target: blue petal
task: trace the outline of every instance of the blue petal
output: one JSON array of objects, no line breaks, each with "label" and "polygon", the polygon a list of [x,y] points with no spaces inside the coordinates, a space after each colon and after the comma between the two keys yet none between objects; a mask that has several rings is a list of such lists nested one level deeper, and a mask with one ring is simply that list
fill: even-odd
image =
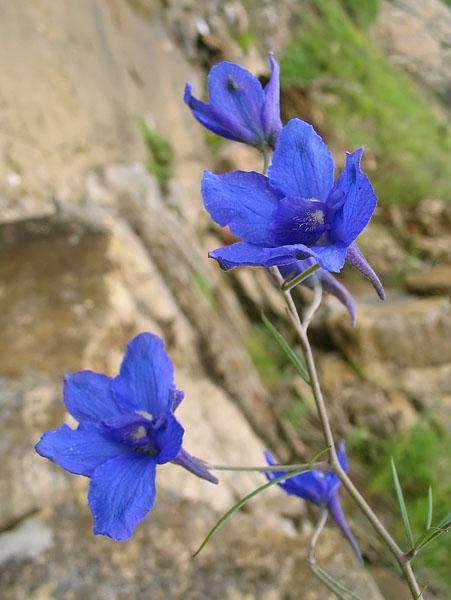
[{"label": "blue petal", "polygon": [[170,404],[170,408],[171,412],[175,412],[175,411],[178,407],[184,398],[185,393],[183,392],[185,391],[179,390],[174,388],[170,390],[170,395],[171,399]]},{"label": "blue petal", "polygon": [[59,465],[69,472],[90,477],[97,467],[114,457],[130,451],[109,436],[96,424],[88,422],[81,424],[77,430],[72,430],[69,426],[65,425],[53,432],[46,432],[35,448],[40,455]]},{"label": "blue petal", "polygon": [[102,419],[120,414],[120,411],[111,393],[110,388],[112,380],[111,378],[101,374],[97,374],[90,371],[82,371],[74,374],[65,375],[63,392],[65,405],[69,413],[79,422],[86,421],[92,421],[96,422]]},{"label": "blue petal", "polygon": [[88,502],[94,518],[93,533],[105,535],[116,541],[127,541],[133,534],[134,529],[152,508],[155,497],[155,478],[156,462],[152,457],[134,454],[133,455],[121,456],[110,460],[96,469],[91,479],[88,496]]},{"label": "blue petal", "polygon": [[340,271],[345,261],[347,247],[339,243],[328,246],[314,246],[310,247],[300,244],[282,246],[275,248],[263,248],[259,246],[242,242],[235,244],[221,248],[209,253],[209,256],[217,261],[223,269],[227,270],[242,266],[259,266],[268,267],[294,263],[297,260],[310,256],[316,259],[319,265],[326,270],[336,272]]},{"label": "blue petal", "polygon": [[[295,495],[305,500],[318,504],[327,501],[328,495],[328,491],[325,479],[327,478],[321,471],[313,470],[308,472],[302,473],[278,484],[288,495]],[[287,473],[285,472],[266,472],[265,475],[271,481]],[[276,465],[270,453],[265,452],[264,455],[267,462],[271,467]]]},{"label": "blue petal", "polygon": [[157,445],[160,451],[156,458],[158,464],[163,464],[171,461],[175,459],[179,453],[181,449],[184,432],[184,429],[171,412],[167,413],[166,428],[167,429],[161,430],[157,433]]},{"label": "blue petal", "polygon": [[264,140],[264,133],[261,119],[261,115],[265,99],[265,94],[259,81],[245,69],[235,64],[223,61],[212,67],[208,77],[208,91],[210,105],[220,110],[222,114],[228,115],[240,126],[249,130],[256,145],[260,145]]},{"label": "blue petal", "polygon": [[343,533],[350,543],[360,563],[363,563],[363,559],[357,544],[347,523],[343,514],[340,503],[338,495],[338,489],[336,488],[329,498],[328,506],[330,513]]},{"label": "blue petal", "polygon": [[327,204],[302,198],[288,197],[281,199],[271,219],[270,233],[272,245],[277,246],[301,243],[305,245],[309,245],[313,244],[319,240],[323,233],[330,229],[330,225],[325,223],[325,218],[327,210]]},{"label": "blue petal", "polygon": [[351,154],[347,153],[346,167],[338,179],[334,188],[331,192],[331,197],[335,195],[338,191],[342,191],[347,197],[342,209],[336,214],[338,215],[337,222],[333,224],[332,239],[340,239],[348,246],[358,237],[368,224],[376,207],[377,200],[372,187],[367,176],[361,171],[360,162],[363,152],[363,148]]},{"label": "blue petal", "polygon": [[283,129],[274,153],[268,176],[271,184],[284,196],[289,196],[326,201],[334,182],[334,165],[332,157],[321,138],[315,131],[312,126],[298,119],[292,119]]},{"label": "blue petal", "polygon": [[192,96],[192,87],[188,82],[185,87],[184,100],[185,104],[190,108],[194,117],[205,127],[220,136],[236,141],[246,143],[253,143],[254,137],[253,133],[239,122],[209,104],[199,100]]},{"label": "blue petal", "polygon": [[179,453],[176,457],[172,462],[184,468],[199,477],[211,482],[212,483],[217,484],[218,480],[203,464],[193,457],[182,448]]},{"label": "blue petal", "polygon": [[173,364],[164,349],[162,340],[157,336],[147,333],[142,333],[137,336],[128,344],[125,355],[120,368],[120,373],[113,381],[110,389],[123,413],[130,413],[138,411],[144,411],[156,416],[169,411],[171,398],[170,390],[174,388],[173,375]]},{"label": "blue petal", "polygon": [[338,456],[338,460],[340,465],[344,471],[346,474],[348,470],[347,455],[346,457],[345,446],[345,441],[341,440],[339,445]]},{"label": "blue petal", "polygon": [[201,189],[205,207],[214,221],[223,226],[228,225],[233,234],[252,244],[267,244],[269,237],[269,221],[272,214],[277,207],[278,199],[270,188],[268,179],[262,175],[252,172],[246,172],[238,171],[221,175],[216,175],[206,170],[203,177]]},{"label": "blue petal", "polygon": [[282,123],[280,117],[280,95],[279,72],[279,66],[273,57],[273,53],[269,52],[269,58],[271,69],[271,77],[264,90],[265,100],[262,112],[262,123],[265,137],[271,147],[274,148],[279,138],[282,127]]},{"label": "blue petal", "polygon": [[364,257],[355,243],[353,243],[348,248],[346,256],[346,261],[368,278],[373,285],[381,300],[385,300],[385,292],[381,282],[374,271]]}]

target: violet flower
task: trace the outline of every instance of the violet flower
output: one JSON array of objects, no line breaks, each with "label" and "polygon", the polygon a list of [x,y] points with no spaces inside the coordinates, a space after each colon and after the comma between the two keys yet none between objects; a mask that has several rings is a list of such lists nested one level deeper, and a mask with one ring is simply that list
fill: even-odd
[{"label": "violet flower", "polygon": [[226,270],[241,266],[282,266],[312,256],[325,271],[340,272],[346,260],[371,280],[381,299],[385,297],[381,283],[356,246],[355,241],[368,224],[376,206],[376,196],[367,177],[359,167],[363,149],[347,155],[346,166],[334,185],[334,165],[332,157],[322,140],[312,126],[298,119],[293,119],[283,129],[275,150],[268,177],[252,172],[239,171],[218,175],[205,171],[202,183],[202,193],[205,206],[214,221],[223,226],[228,225],[232,233],[244,241],[212,251],[210,255]]},{"label": "violet flower", "polygon": [[[295,495],[309,502],[322,506],[326,506],[329,512],[351,545],[359,561],[363,563],[362,556],[355,540],[347,524],[339,502],[338,490],[341,484],[336,474],[332,471],[325,473],[319,470],[312,470],[300,474],[277,484],[289,495]],[[345,452],[344,441],[342,440],[339,447],[338,458],[341,466],[346,473],[347,471],[347,460]],[[279,472],[267,472],[265,474],[268,480],[271,481],[287,473]],[[273,466],[277,466],[269,452],[264,453],[268,465]]]},{"label": "violet flower", "polygon": [[76,431],[65,425],[53,432],[46,432],[36,446],[36,452],[72,473],[90,477],[88,501],[94,520],[94,533],[106,535],[116,541],[127,541],[132,535],[134,529],[153,507],[155,496],[155,474],[157,466],[172,461],[186,468],[200,477],[217,484],[217,479],[181,447],[184,430],[173,414],[185,395],[174,387],[173,366],[164,349],[162,340],[154,335],[142,332],[129,343],[118,375],[114,379],[88,370],[65,376],[64,399],[68,412],[80,423]]},{"label": "violet flower", "polygon": [[256,77],[243,68],[233,63],[224,61],[217,64],[211,69],[208,78],[208,87],[209,103],[201,101],[192,96],[192,85],[187,83],[185,89],[184,100],[197,120],[206,128],[223,137],[236,141],[253,145],[263,151],[268,147],[274,149],[282,128],[280,116],[280,107],[279,68],[271,53],[269,53],[269,60],[271,68],[271,78],[264,89]]}]

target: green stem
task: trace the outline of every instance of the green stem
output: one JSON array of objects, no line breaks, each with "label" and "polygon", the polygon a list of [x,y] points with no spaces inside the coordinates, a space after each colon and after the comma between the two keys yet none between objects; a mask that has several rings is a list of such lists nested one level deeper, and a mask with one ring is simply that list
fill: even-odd
[{"label": "green stem", "polygon": [[[325,442],[329,449],[329,460],[332,468],[354,501],[378,534],[397,561],[410,589],[413,598],[417,599],[421,591],[413,573],[410,562],[406,559],[404,554],[371,508],[340,465],[326,408],[319,382],[313,355],[306,331],[297,312],[294,302],[289,291],[283,291],[290,319],[299,337],[304,352],[307,370],[309,374],[311,386]],[[283,279],[278,270],[274,269],[278,282],[282,283]]]},{"label": "green stem", "polygon": [[281,285],[281,289],[285,292],[289,292],[289,291],[300,283],[304,281],[320,268],[319,264],[316,263],[297,276],[291,279],[286,280],[285,279]]},{"label": "green stem", "polygon": [[289,472],[303,470],[307,469],[312,470],[330,471],[330,465],[326,462],[320,462],[297,464],[270,466],[245,466],[223,465],[215,465],[204,462],[206,461],[201,461],[204,466],[209,470],[214,471],[218,470],[225,471],[239,471],[272,472]]}]

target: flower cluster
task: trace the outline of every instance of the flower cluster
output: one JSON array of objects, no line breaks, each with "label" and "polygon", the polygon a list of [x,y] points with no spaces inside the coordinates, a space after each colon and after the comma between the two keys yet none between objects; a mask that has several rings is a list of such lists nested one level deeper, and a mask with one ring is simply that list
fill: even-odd
[{"label": "flower cluster", "polygon": [[142,332],[129,343],[118,375],[114,379],[88,370],[65,376],[64,399],[68,412],[80,423],[76,431],[65,425],[53,432],[46,432],[36,446],[37,452],[72,473],[90,477],[88,500],[94,519],[94,533],[106,535],[116,541],[126,541],[131,537],[136,526],[153,507],[155,496],[155,474],[157,465],[173,462],[184,467],[200,477],[217,484],[217,479],[182,448],[183,428],[174,415],[185,394],[174,387],[173,366],[164,349],[161,339],[154,335]]}]

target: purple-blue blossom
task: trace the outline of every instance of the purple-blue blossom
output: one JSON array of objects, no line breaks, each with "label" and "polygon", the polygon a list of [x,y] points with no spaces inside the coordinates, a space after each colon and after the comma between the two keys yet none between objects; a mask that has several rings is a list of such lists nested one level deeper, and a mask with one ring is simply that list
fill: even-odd
[{"label": "purple-blue blossom", "polygon": [[[320,268],[301,283],[311,288],[314,280],[318,280],[321,284],[324,290],[330,294],[334,295],[346,308],[351,318],[353,327],[356,321],[356,311],[355,302],[351,294],[345,286],[338,281],[328,272]],[[316,261],[312,257],[304,260],[289,264],[280,266],[279,270],[283,278],[292,278],[301,274],[314,265]]]},{"label": "purple-blue blossom", "polygon": [[[289,495],[295,495],[307,501],[321,506],[325,506],[351,545],[359,561],[364,562],[357,544],[344,517],[339,500],[338,491],[341,483],[336,474],[332,471],[325,473],[319,470],[312,470],[300,474],[277,484]],[[347,471],[347,459],[345,451],[344,441],[342,440],[339,447],[338,458],[341,466],[346,473]],[[264,474],[271,481],[287,473],[277,472],[268,472]],[[276,465],[270,453],[266,452],[264,454],[268,465],[272,466]]]},{"label": "purple-blue blossom", "polygon": [[182,449],[184,429],[173,414],[185,395],[174,386],[173,366],[160,338],[148,333],[141,333],[129,343],[118,375],[114,378],[84,370],[64,377],[64,400],[68,411],[80,424],[75,431],[65,424],[56,431],[45,433],[36,447],[37,452],[72,473],[90,477],[88,501],[94,520],[93,533],[106,535],[116,541],[127,541],[133,534],[134,529],[153,507],[155,496],[155,474],[157,465],[173,462],[186,468],[198,476],[217,484],[217,479],[201,464]]},{"label": "purple-blue blossom", "polygon": [[204,127],[225,138],[252,145],[263,151],[268,147],[274,149],[282,128],[280,116],[280,105],[279,68],[271,52],[269,58],[271,70],[271,78],[264,89],[256,77],[243,68],[233,63],[224,61],[217,64],[211,69],[208,78],[208,87],[209,103],[198,100],[192,94],[192,85],[187,83],[185,89],[184,100],[194,116]]},{"label": "purple-blue blossom", "polygon": [[282,130],[267,177],[258,173],[239,171],[218,175],[205,171],[202,183],[202,193],[205,206],[214,221],[223,226],[229,226],[231,232],[244,241],[212,251],[210,255],[226,270],[241,266],[259,266],[266,267],[286,265],[312,256],[325,271],[340,272],[346,260],[371,280],[381,299],[385,297],[382,285],[354,242],[368,224],[375,209],[377,200],[368,178],[360,168],[362,149],[347,155],[346,167],[334,184],[334,161],[324,143],[312,126],[298,119],[293,119]]}]

